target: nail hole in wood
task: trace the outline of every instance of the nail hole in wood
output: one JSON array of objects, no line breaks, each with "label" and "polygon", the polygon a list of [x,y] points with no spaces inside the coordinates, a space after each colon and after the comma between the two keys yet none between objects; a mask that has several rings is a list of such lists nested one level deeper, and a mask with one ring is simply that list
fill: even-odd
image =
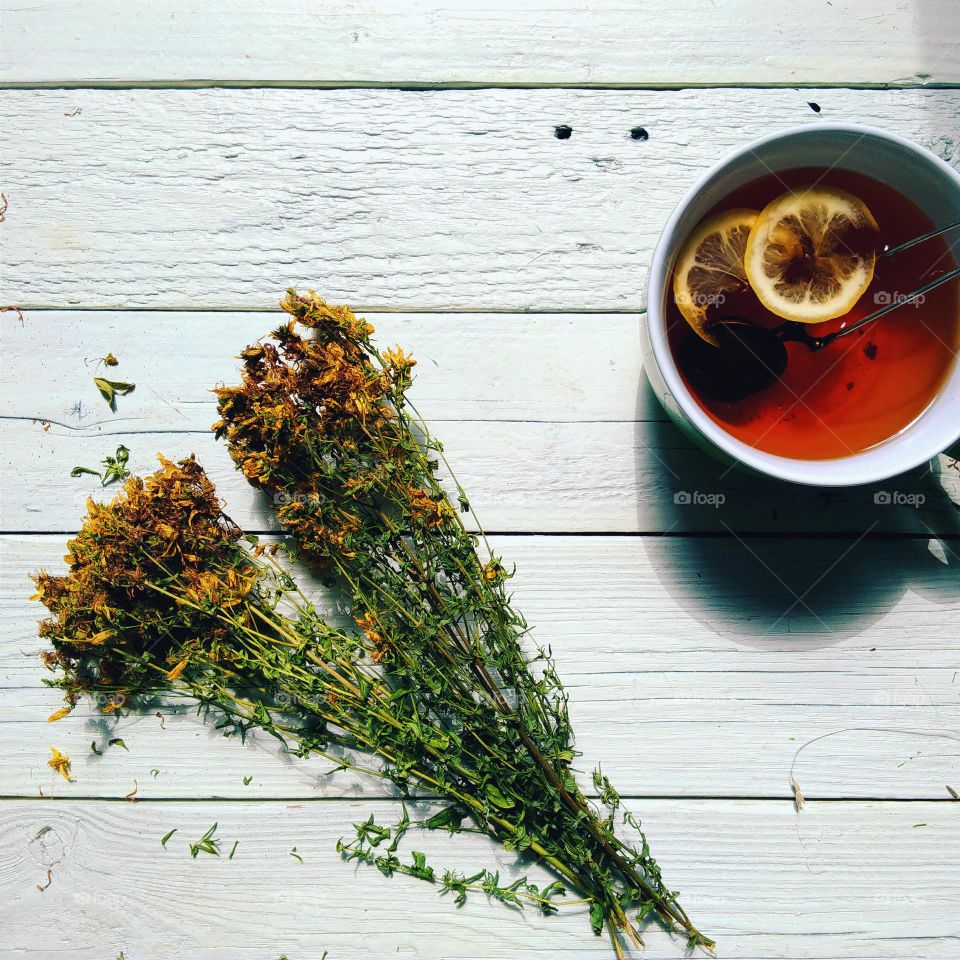
[{"label": "nail hole in wood", "polygon": [[638,126],[631,129],[630,134],[631,139],[635,141],[647,141],[649,138],[649,132],[643,127]]},{"label": "nail hole in wood", "polygon": [[555,127],[554,134],[557,139],[564,140],[571,138],[573,130],[569,125],[560,125]]}]

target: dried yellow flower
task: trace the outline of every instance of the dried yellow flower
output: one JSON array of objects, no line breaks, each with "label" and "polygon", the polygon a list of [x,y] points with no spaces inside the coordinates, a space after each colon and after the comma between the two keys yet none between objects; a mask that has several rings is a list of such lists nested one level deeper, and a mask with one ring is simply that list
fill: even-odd
[{"label": "dried yellow flower", "polygon": [[166,678],[171,681],[179,678],[184,671],[189,661],[189,658],[184,658],[178,663],[166,674]]},{"label": "dried yellow flower", "polygon": [[398,371],[405,371],[416,365],[416,360],[412,357],[406,354],[401,347],[395,346],[384,351],[383,358],[387,365],[391,366]]},{"label": "dried yellow flower", "polygon": [[70,781],[70,761],[69,757],[62,753],[56,748],[51,746],[52,756],[47,762],[50,767],[59,773],[65,780]]}]

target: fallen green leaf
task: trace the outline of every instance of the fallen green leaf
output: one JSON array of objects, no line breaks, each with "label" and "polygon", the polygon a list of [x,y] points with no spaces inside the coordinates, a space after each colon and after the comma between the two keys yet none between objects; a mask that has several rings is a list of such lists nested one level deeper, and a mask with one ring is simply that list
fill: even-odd
[{"label": "fallen green leaf", "polygon": [[116,411],[116,406],[115,401],[116,395],[127,395],[135,389],[135,384],[118,381],[113,381],[100,377],[94,377],[93,381],[99,392],[109,404],[111,410]]}]

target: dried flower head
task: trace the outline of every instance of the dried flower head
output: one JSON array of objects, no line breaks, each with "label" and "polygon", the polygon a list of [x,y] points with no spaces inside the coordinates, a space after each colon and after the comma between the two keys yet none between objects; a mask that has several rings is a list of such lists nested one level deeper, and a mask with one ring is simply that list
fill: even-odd
[{"label": "dried flower head", "polygon": [[61,775],[65,780],[70,781],[71,779],[70,772],[71,763],[68,756],[62,753],[55,747],[51,746],[50,749],[52,753],[51,757],[47,762],[50,767]]},{"label": "dried flower head", "polygon": [[[242,604],[256,582],[251,560],[238,543],[243,534],[223,514],[213,486],[193,456],[176,464],[160,456],[160,469],[145,480],[130,477],[110,504],[90,502],[80,531],[68,545],[68,574],[60,576],[41,571],[33,578],[37,588],[33,598],[41,601],[52,615],[40,624],[40,634],[49,640],[54,650],[43,658],[49,667],[62,669],[69,704],[83,691],[117,692],[107,697],[102,709],[110,713],[123,704],[127,692],[157,687],[158,671],[166,672],[182,661],[185,648],[215,649],[222,632],[221,610]],[[177,594],[194,599],[192,604],[183,603]]]},{"label": "dried flower head", "polygon": [[[410,457],[408,429],[396,422],[415,361],[397,347],[378,357],[370,340],[374,328],[345,306],[331,306],[311,291],[303,296],[291,290],[280,306],[296,319],[274,331],[273,340],[248,347],[241,355],[244,365],[242,384],[236,387],[219,387],[216,392],[221,420],[213,426],[218,436],[225,437],[234,462],[251,483],[274,494],[278,518],[318,559],[354,554],[361,513],[375,509],[434,528],[453,519],[454,512],[440,490],[424,487],[422,457]],[[297,322],[313,335],[304,338],[296,330]]]}]

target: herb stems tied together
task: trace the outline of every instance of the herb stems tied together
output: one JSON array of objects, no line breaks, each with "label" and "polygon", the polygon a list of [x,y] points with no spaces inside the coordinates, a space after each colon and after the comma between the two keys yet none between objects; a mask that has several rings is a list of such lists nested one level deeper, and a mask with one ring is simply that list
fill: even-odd
[{"label": "herb stems tied together", "polygon": [[[36,596],[51,613],[39,628],[51,647],[42,655],[71,709],[87,694],[108,714],[159,690],[215,714],[226,733],[265,730],[298,756],[324,756],[335,765],[391,781],[403,796],[426,792],[444,803],[420,828],[479,831],[553,872],[554,880],[541,889],[525,877],[506,884],[492,871],[436,874],[417,850],[408,864],[396,852],[410,825],[406,811],[393,831],[370,820],[356,826],[356,840],[338,845],[343,857],[434,883],[461,902],[473,890],[515,907],[532,906],[548,914],[567,904],[587,904],[594,932],[606,930],[618,958],[640,940],[640,927],[652,917],[708,950],[714,943],[697,931],[663,880],[639,826],[601,770],[592,776],[599,803],[587,798],[573,775],[574,749],[566,696],[548,651],[536,648],[506,592],[511,573],[476,528],[465,493],[450,472],[441,448],[407,401],[414,361],[398,348],[379,353],[371,342],[372,327],[349,310],[290,292],[282,305],[294,317],[267,341],[245,350],[242,384],[217,389],[221,419],[215,428],[246,478],[272,496],[279,520],[293,537],[284,554],[240,530],[225,514],[210,480],[196,460],[166,461],[149,478],[129,477],[110,503],[89,503],[80,532],[68,544],[66,575],[36,574]],[[290,575],[291,561],[299,559],[347,601],[350,621],[324,616]],[[440,483],[441,463],[454,497]]]},{"label": "herb stems tied together", "polygon": [[[613,829],[620,798],[599,770],[594,779],[606,802],[606,815],[593,808],[576,783],[570,767],[575,755],[565,693],[548,652],[522,643],[528,627],[509,602],[506,586],[511,574],[483,537],[463,523],[467,514],[477,528],[465,491],[454,478],[438,441],[407,399],[415,361],[398,347],[379,352],[372,342],[373,327],[345,306],[331,306],[315,294],[289,291],[281,306],[293,318],[268,340],[245,349],[242,384],[217,390],[221,419],[214,427],[248,481],[272,495],[277,516],[303,555],[348,596],[362,641],[394,696],[409,700],[412,722],[436,729],[431,770],[440,792],[466,791],[476,803],[455,806],[511,848],[533,850],[592,899],[591,919],[597,933],[607,923],[618,954],[620,934],[639,944],[639,934],[628,914],[636,908],[640,922],[651,913],[698,945],[712,946],[693,926],[663,881],[637,823],[624,813],[626,824],[639,833],[632,847]],[[441,465],[455,493],[451,499],[440,479]],[[462,783],[461,765],[476,779]]]}]

